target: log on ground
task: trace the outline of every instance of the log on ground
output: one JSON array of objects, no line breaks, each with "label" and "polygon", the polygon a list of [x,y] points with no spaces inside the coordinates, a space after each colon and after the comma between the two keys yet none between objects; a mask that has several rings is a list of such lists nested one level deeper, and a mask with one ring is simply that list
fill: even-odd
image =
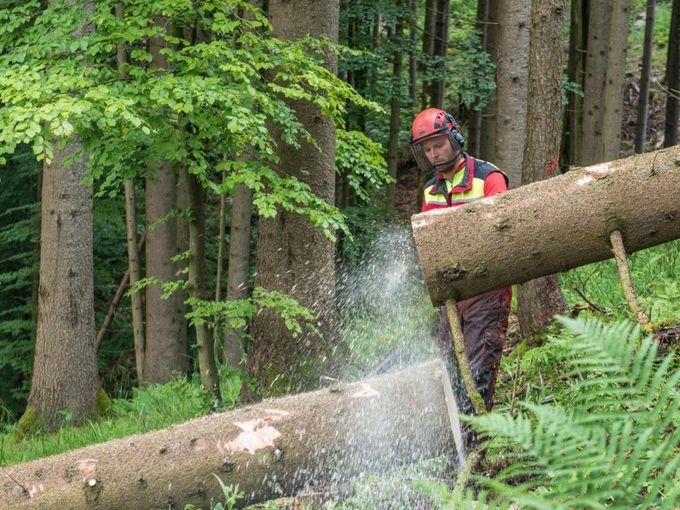
[{"label": "log on ground", "polygon": [[459,207],[431,211],[412,216],[413,233],[426,284],[433,304],[440,305],[451,298],[459,301],[493,289],[564,271],[578,266],[611,258],[610,233],[617,229],[622,233],[626,251],[630,253],[676,239],[680,236],[680,145],[670,148],[583,168],[576,168],[563,175],[524,186]]},{"label": "log on ground", "polygon": [[445,392],[450,379],[441,360],[433,360],[377,377],[353,383],[341,383],[318,391],[264,401],[256,405],[228,412],[210,415],[166,429],[128,437],[21,464],[6,466],[0,484],[0,508],[81,509],[93,508],[122,509],[183,508],[188,503],[210,509],[210,500],[219,501],[222,495],[215,473],[226,484],[237,484],[246,495],[242,505],[292,494],[303,488],[332,487],[359,473],[375,472],[443,454],[456,457]]}]

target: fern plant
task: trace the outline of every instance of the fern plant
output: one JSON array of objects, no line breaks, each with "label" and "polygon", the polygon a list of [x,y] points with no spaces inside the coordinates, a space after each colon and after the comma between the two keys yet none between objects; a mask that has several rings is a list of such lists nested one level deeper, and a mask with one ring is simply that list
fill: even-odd
[{"label": "fern plant", "polygon": [[656,344],[651,337],[641,338],[640,328],[625,322],[606,325],[596,320],[559,318],[573,338],[564,354],[569,368],[570,391],[567,403],[547,405],[524,403],[518,415],[495,413],[470,419],[475,427],[489,437],[484,444],[491,458],[508,464],[494,479],[477,477],[478,481],[497,495],[499,503],[513,502],[524,508],[551,509],[574,509],[597,508],[620,509],[645,508],[672,509],[680,506],[679,446],[680,442],[680,371],[673,353],[657,360]]}]

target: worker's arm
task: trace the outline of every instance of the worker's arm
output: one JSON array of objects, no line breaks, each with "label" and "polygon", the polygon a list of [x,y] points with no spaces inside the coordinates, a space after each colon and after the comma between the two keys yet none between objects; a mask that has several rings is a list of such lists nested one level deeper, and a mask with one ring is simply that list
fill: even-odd
[{"label": "worker's arm", "polygon": [[484,196],[491,196],[508,190],[505,176],[501,172],[495,171],[486,177],[484,184]]}]

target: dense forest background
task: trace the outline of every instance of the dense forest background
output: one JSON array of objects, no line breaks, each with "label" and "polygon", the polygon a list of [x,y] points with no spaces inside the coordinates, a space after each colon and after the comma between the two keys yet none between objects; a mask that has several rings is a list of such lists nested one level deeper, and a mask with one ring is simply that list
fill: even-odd
[{"label": "dense forest background", "polygon": [[[144,431],[262,398],[316,388],[324,377],[357,379],[432,356],[437,313],[429,302],[411,243],[409,216],[419,211],[422,185],[429,176],[419,174],[407,143],[413,116],[424,107],[441,106],[462,122],[467,151],[504,169],[513,188],[583,166],[677,145],[680,92],[680,0],[547,1],[432,0],[174,1],[4,1],[0,10],[0,347],[0,463],[9,464],[138,431]],[[622,321],[631,320],[612,261],[576,269],[517,292],[499,384],[498,409],[515,414],[519,399],[542,403],[568,400],[570,380],[560,358],[577,335],[629,335]],[[677,241],[633,255],[631,264],[641,304],[650,318],[661,354],[675,351],[680,310],[680,246]],[[603,325],[554,321],[554,314],[600,320]],[[23,437],[55,430],[76,431],[31,443]],[[677,432],[674,438],[659,459],[677,449]],[[71,428],[86,422],[90,432]]]}]

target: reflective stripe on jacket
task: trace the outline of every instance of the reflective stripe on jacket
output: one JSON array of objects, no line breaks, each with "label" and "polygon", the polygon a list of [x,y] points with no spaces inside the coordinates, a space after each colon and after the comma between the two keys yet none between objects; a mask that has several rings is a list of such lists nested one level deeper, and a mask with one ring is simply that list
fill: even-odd
[{"label": "reflective stripe on jacket", "polygon": [[496,172],[503,176],[507,187],[508,180],[507,176],[493,164],[466,155],[465,159],[459,164],[459,168],[454,174],[452,180],[448,180],[440,173],[428,181],[425,186],[422,207],[422,211],[461,205],[488,195],[485,191],[485,184],[488,177]]}]

